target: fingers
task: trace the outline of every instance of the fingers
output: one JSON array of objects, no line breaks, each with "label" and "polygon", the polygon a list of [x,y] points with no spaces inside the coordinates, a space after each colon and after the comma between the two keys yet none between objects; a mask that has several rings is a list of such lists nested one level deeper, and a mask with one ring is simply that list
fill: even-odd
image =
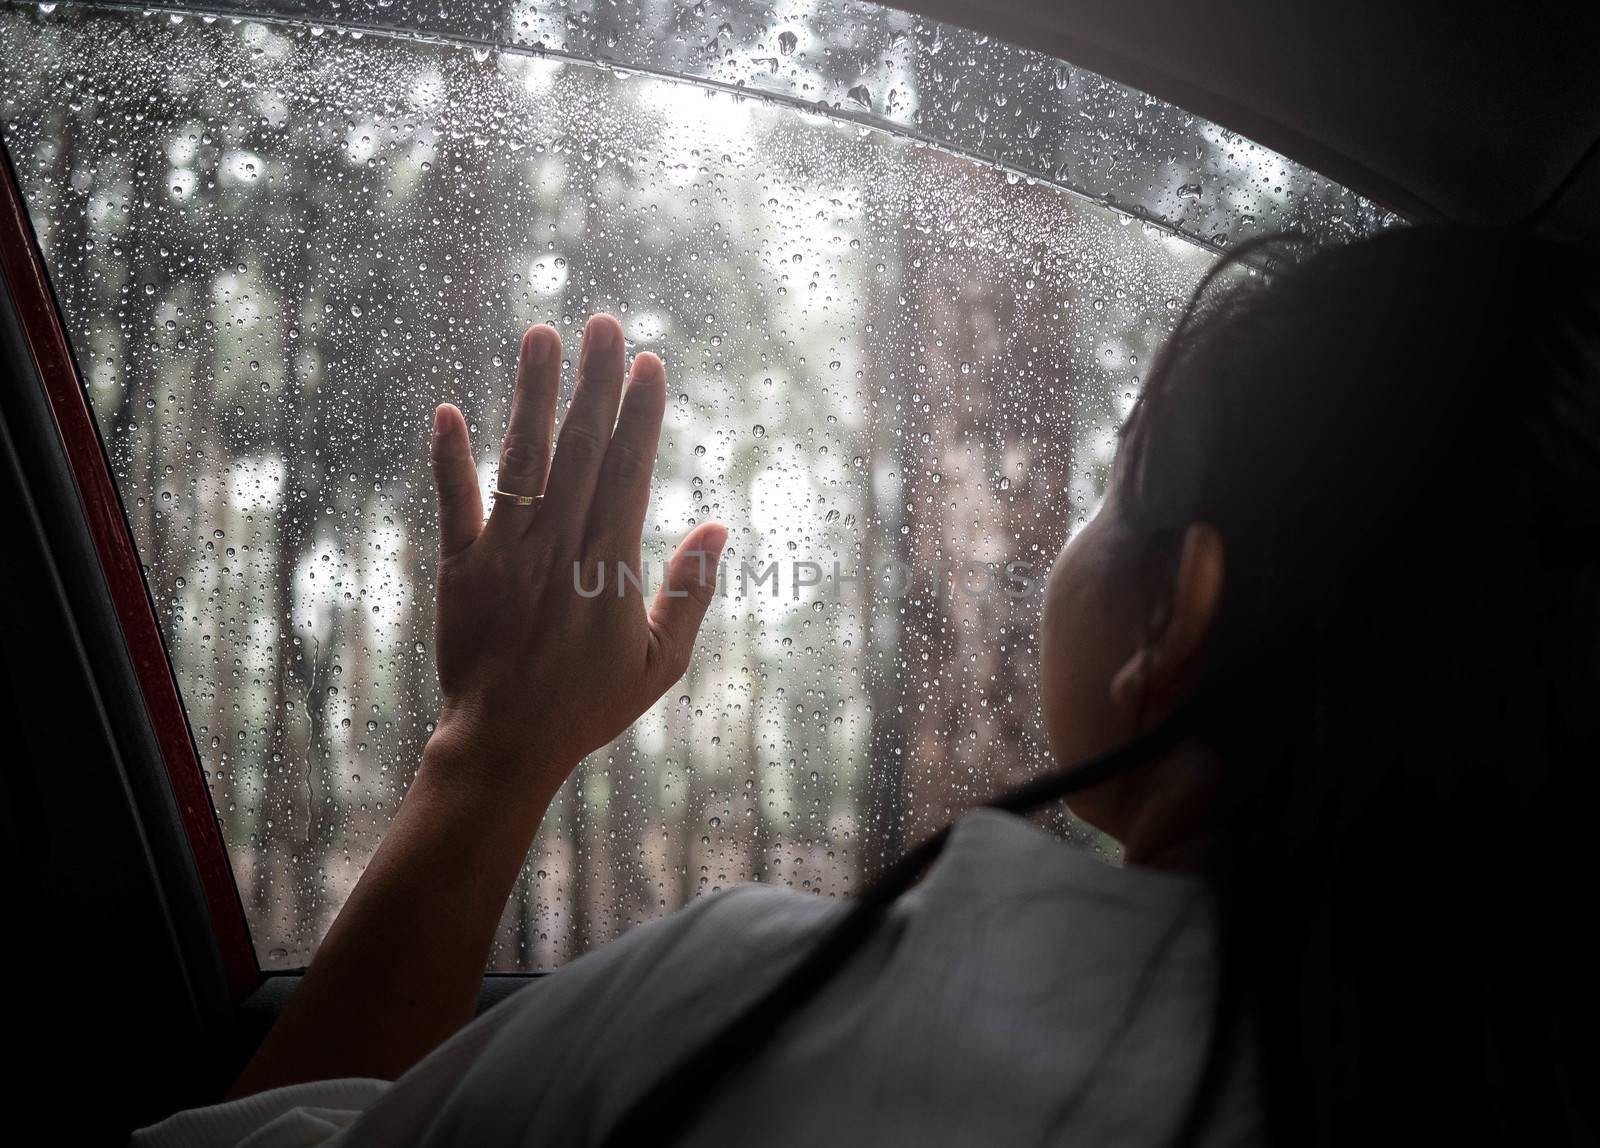
[{"label": "fingers", "polygon": [[649,621],[652,638],[652,672],[662,675],[654,682],[662,689],[681,676],[687,667],[698,630],[715,593],[716,571],[728,534],[726,527],[718,523],[704,523],[690,532],[669,561],[663,582],[650,611]]},{"label": "fingers", "polygon": [[581,341],[578,383],[562,426],[540,517],[554,529],[582,534],[616,418],[623,385],[624,361],[623,335],[616,318],[598,313],[589,319]]},{"label": "fingers", "polygon": [[478,476],[464,417],[454,405],[442,404],[435,411],[430,456],[438,494],[441,556],[447,558],[465,549],[478,537],[483,525],[483,512]]},{"label": "fingers", "polygon": [[[555,330],[545,324],[532,327],[524,334],[519,351],[516,385],[496,483],[500,490],[533,496],[544,492],[550,463],[555,414],[560,381],[561,341]],[[533,507],[518,506],[513,499],[496,498],[490,520],[490,529],[525,529],[534,519]]]},{"label": "fingers", "polygon": [[642,353],[635,357],[622,397],[620,414],[604,457],[588,520],[588,554],[630,562],[638,570],[642,533],[649,502],[652,477],[666,401],[666,386],[662,362],[654,354]]}]

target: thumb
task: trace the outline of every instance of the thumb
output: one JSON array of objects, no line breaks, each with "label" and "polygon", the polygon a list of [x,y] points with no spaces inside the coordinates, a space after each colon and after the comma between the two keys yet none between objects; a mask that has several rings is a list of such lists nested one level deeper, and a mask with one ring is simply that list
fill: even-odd
[{"label": "thumb", "polygon": [[463,550],[475,540],[483,528],[483,512],[477,472],[465,421],[461,412],[451,404],[442,404],[435,410],[431,449],[431,462],[438,494],[441,557],[449,557]]},{"label": "thumb", "polygon": [[713,522],[699,525],[683,540],[669,561],[661,587],[650,610],[650,627],[662,669],[674,681],[686,670],[698,630],[715,593],[717,567],[728,536],[727,527]]}]

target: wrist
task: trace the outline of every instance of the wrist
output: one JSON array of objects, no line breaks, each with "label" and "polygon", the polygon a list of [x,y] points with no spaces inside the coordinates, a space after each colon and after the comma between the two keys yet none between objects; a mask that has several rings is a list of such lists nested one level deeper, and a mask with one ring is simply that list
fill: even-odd
[{"label": "wrist", "polygon": [[417,778],[439,782],[463,799],[480,801],[499,807],[536,802],[542,811],[578,762],[550,760],[529,748],[524,737],[511,741],[497,736],[466,716],[445,711],[423,750]]}]

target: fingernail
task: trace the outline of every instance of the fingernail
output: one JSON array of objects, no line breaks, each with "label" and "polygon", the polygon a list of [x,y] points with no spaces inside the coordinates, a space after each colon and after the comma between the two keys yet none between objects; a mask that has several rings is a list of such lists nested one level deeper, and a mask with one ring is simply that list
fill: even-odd
[{"label": "fingernail", "polygon": [[590,343],[591,350],[599,352],[611,351],[618,343],[618,327],[615,320],[608,321],[608,316],[596,315],[591,317],[586,326],[585,337]]},{"label": "fingernail", "polygon": [[523,353],[529,363],[542,366],[550,357],[555,341],[546,332],[552,330],[548,324],[540,324],[530,328],[524,335],[523,344]]},{"label": "fingernail", "polygon": [[725,527],[713,532],[707,540],[707,547],[710,558],[710,564],[714,568],[717,564],[728,540],[728,531]]},{"label": "fingernail", "polygon": [[444,427],[442,407],[437,407],[433,414],[429,447],[429,459],[431,465],[438,459],[438,450]]},{"label": "fingernail", "polygon": [[659,377],[662,371],[661,365],[657,356],[646,352],[635,357],[632,364],[631,375],[637,382],[653,382]]}]

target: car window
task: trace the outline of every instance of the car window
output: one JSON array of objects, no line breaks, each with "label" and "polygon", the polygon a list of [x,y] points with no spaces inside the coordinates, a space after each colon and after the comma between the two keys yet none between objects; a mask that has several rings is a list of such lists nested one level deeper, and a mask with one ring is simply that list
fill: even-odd
[{"label": "car window", "polygon": [[1332,242],[1394,224],[1390,214],[1274,154],[1092,73],[874,5],[466,5],[288,4],[253,18],[48,4],[0,9],[0,120],[145,567],[263,967],[306,964],[390,821],[438,712],[431,646],[436,517],[426,458],[431,407],[449,399],[469,416],[489,489],[521,330],[547,320],[574,346],[585,315],[607,309],[669,368],[669,404],[644,549],[652,572],[690,525],[713,516],[733,528],[724,580],[687,677],[618,741],[589,758],[560,793],[507,907],[492,962],[506,970],[546,968],[691,899],[751,879],[837,897],[964,806],[1046,767],[1035,671],[1039,587],[1057,549],[1100,499],[1117,427],[1160,340],[1219,249],[1283,226]]}]

